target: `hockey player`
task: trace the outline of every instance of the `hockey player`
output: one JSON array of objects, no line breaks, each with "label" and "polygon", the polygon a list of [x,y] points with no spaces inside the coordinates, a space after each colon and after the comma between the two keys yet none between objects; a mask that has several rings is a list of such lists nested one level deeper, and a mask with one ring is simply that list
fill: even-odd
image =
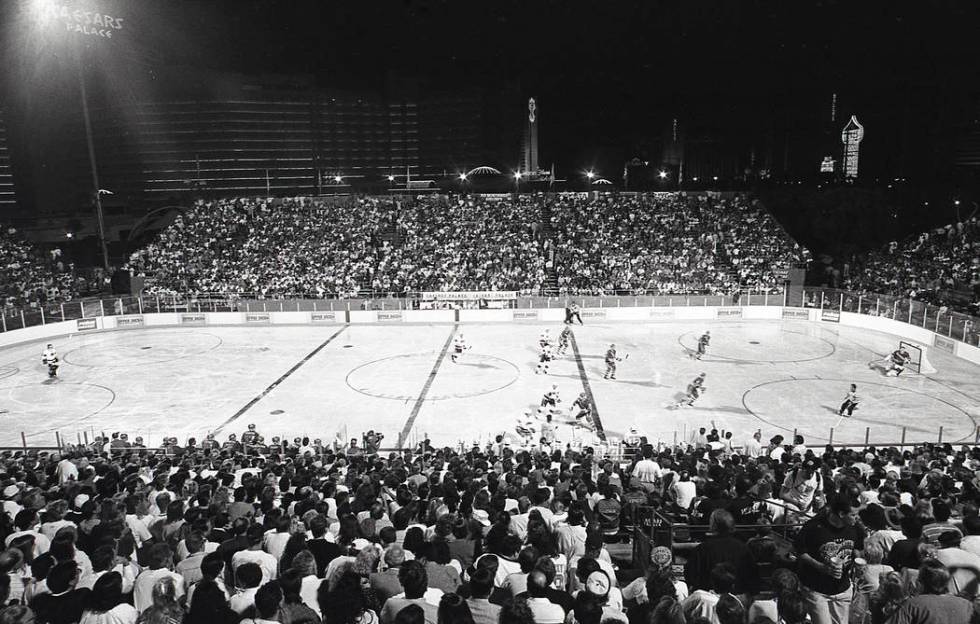
[{"label": "hockey player", "polygon": [[258,441],[261,436],[259,434],[256,430],[256,424],[248,424],[247,431],[242,434],[240,439],[243,449],[246,454],[250,454],[254,447],[258,446]]},{"label": "hockey player", "polygon": [[519,417],[515,426],[515,431],[521,439],[524,446],[529,445],[533,442],[537,429],[536,422],[530,411],[525,411],[523,416]]},{"label": "hockey player", "polygon": [[57,371],[59,367],[59,358],[52,344],[48,344],[42,354],[42,364],[47,366],[48,370],[48,378],[52,379],[57,377]]},{"label": "hockey player", "polygon": [[911,361],[911,356],[904,347],[900,347],[891,354],[885,360],[886,365],[885,376],[898,376],[904,371],[907,364]]},{"label": "hockey player", "polygon": [[539,361],[535,370],[535,374],[548,374],[549,370],[549,362],[554,359],[554,353],[551,346],[546,344],[540,348]]},{"label": "hockey player", "polygon": [[575,415],[576,424],[590,429],[594,429],[594,424],[592,416],[592,409],[591,404],[586,393],[582,391],[570,407],[570,413]]},{"label": "hockey player", "polygon": [[557,404],[561,402],[561,399],[559,395],[558,384],[552,384],[551,388],[545,392],[541,400],[540,407],[557,407]]},{"label": "hockey player", "polygon": [[681,404],[687,406],[693,406],[694,401],[698,399],[706,390],[706,388],[703,384],[706,377],[706,373],[702,372],[688,385],[686,397],[682,400]]},{"label": "hockey player", "polygon": [[539,347],[543,348],[552,344],[553,340],[549,329],[546,328],[539,337]]},{"label": "hockey player", "polygon": [[451,356],[452,363],[456,363],[463,353],[471,347],[467,345],[463,334],[459,333],[454,339],[453,348],[453,352]]},{"label": "hockey player", "polygon": [[851,384],[850,387],[838,412],[840,416],[844,416],[851,417],[854,410],[858,407],[859,399],[856,392],[857,388],[856,384]]},{"label": "hockey player", "polygon": [[566,315],[564,323],[567,325],[571,325],[576,318],[581,326],[584,324],[581,318],[580,313],[580,308],[576,302],[572,301],[566,309]]},{"label": "hockey player", "polygon": [[705,354],[706,350],[710,343],[710,331],[705,331],[705,333],[699,338],[695,353],[691,353],[691,357],[700,361]]},{"label": "hockey player", "polygon": [[606,371],[603,378],[616,380],[615,376],[617,367],[616,363],[622,359],[618,357],[615,344],[610,344],[605,356]]},{"label": "hockey player", "polygon": [[572,331],[570,327],[566,326],[559,335],[557,349],[556,353],[558,356],[562,356],[568,348],[572,334]]}]

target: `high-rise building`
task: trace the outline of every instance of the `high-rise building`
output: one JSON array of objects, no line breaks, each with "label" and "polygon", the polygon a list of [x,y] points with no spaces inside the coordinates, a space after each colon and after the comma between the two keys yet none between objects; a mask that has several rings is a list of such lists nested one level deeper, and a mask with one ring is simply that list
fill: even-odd
[{"label": "high-rise building", "polygon": [[535,173],[539,170],[538,147],[538,107],[534,97],[528,99],[526,115],[524,122],[524,129],[522,143],[522,149],[520,166],[520,170],[526,172]]}]

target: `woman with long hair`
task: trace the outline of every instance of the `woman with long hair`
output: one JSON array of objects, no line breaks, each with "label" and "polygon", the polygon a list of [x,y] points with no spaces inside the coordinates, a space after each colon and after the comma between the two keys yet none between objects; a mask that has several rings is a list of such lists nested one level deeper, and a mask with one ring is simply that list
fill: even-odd
[{"label": "woman with long hair", "polygon": [[86,604],[80,620],[80,624],[135,624],[139,615],[134,607],[124,602],[122,591],[123,582],[121,574],[117,572],[107,572],[98,578],[86,599]]},{"label": "woman with long hair", "polygon": [[206,579],[195,585],[194,598],[191,604],[189,611],[183,620],[183,624],[236,624],[240,618],[239,614],[229,607],[224,590],[212,580]]}]

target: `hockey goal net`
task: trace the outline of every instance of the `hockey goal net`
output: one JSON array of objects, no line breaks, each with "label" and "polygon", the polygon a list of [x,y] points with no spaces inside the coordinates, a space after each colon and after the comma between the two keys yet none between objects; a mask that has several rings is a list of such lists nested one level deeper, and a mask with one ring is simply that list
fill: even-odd
[{"label": "hockey goal net", "polygon": [[930,364],[927,358],[927,348],[926,346],[904,341],[900,341],[900,348],[904,348],[908,352],[911,357],[908,367],[909,370],[920,374],[929,374],[937,372]]}]

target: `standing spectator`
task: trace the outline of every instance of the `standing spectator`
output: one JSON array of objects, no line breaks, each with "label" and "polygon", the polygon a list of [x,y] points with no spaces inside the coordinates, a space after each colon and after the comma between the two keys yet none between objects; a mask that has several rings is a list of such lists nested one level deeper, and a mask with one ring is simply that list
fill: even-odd
[{"label": "standing spectator", "polygon": [[250,618],[243,619],[241,624],[258,624],[261,622],[288,622],[288,620],[281,620],[280,617],[283,595],[278,583],[274,582],[267,582],[256,592],[254,615]]},{"label": "standing spectator", "polygon": [[855,554],[864,547],[865,530],[856,524],[858,513],[846,496],[838,495],[831,502],[825,512],[805,523],[796,540],[796,546],[800,561],[800,579],[807,600],[809,612],[814,624],[848,624],[848,617],[853,596],[850,580],[850,572]]},{"label": "standing spectator", "polygon": [[311,608],[304,604],[301,596],[302,580],[302,574],[298,570],[290,569],[280,575],[279,582],[283,596],[281,611],[282,621],[291,624],[320,624],[321,620],[319,615]]},{"label": "standing spectator", "polygon": [[561,606],[549,600],[546,596],[548,586],[547,579],[544,573],[534,569],[528,577],[527,604],[533,615],[534,624],[563,624],[565,620],[565,611]]},{"label": "standing spectator", "polygon": [[165,577],[159,579],[153,587],[151,595],[152,603],[148,608],[141,612],[138,622],[148,624],[174,624],[179,623],[183,620],[184,612],[178,601],[179,597],[178,591],[179,585],[171,578]]},{"label": "standing spectator", "polygon": [[236,593],[230,598],[229,605],[236,612],[240,614],[244,614],[254,607],[255,601],[255,597],[262,582],[262,572],[258,564],[252,563],[243,563],[236,571],[235,575],[237,580],[236,589]]},{"label": "standing spectator", "polygon": [[455,593],[447,593],[441,599],[438,608],[438,624],[474,624],[474,619],[467,602],[459,595]]},{"label": "standing spectator", "polygon": [[249,542],[249,548],[234,553],[231,558],[231,567],[233,572],[237,571],[238,567],[245,563],[256,563],[262,571],[262,582],[265,583],[276,578],[278,569],[278,560],[272,555],[263,551],[264,530],[262,525],[256,524],[249,527],[246,534]]}]

